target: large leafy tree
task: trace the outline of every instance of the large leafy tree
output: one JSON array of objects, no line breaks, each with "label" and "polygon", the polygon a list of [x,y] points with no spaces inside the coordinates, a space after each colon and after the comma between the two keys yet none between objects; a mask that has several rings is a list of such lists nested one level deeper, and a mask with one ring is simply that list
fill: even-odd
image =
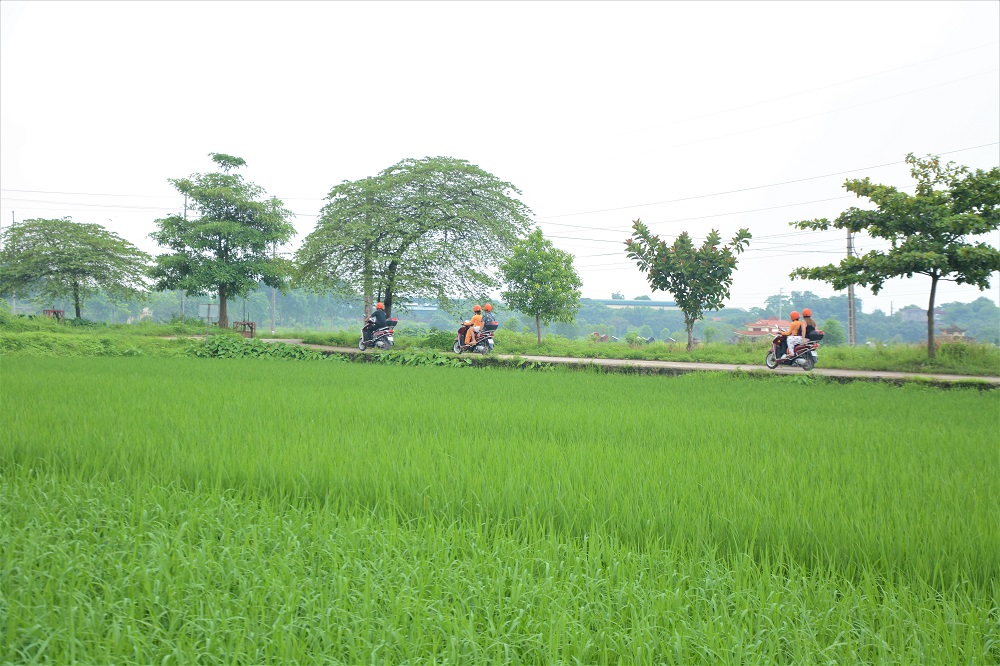
[{"label": "large leafy tree", "polygon": [[890,278],[924,274],[931,279],[927,321],[927,348],[929,358],[935,356],[933,311],[938,283],[942,280],[974,285],[981,290],[989,289],[992,272],[1000,271],[1000,250],[985,241],[975,241],[973,237],[997,231],[1000,221],[1000,168],[973,171],[953,163],[941,164],[938,157],[917,158],[911,152],[906,159],[917,185],[913,196],[894,187],[872,183],[869,178],[846,180],[845,189],[871,201],[875,208],[870,211],[852,207],[833,220],[820,219],[790,223],[802,229],[825,230],[830,228],[845,229],[888,241],[889,249],[871,251],[861,256],[850,256],[836,264],[817,267],[799,267],[790,277],[827,281],[838,291],[854,284],[869,287],[876,295]]},{"label": "large leafy tree", "polygon": [[572,322],[579,307],[582,282],[573,266],[573,255],[554,247],[550,240],[545,239],[540,228],[515,244],[512,254],[501,266],[501,271],[508,288],[501,293],[501,298],[512,308],[534,317],[539,345],[542,340],[541,325],[553,322]]},{"label": "large leafy tree", "polygon": [[23,297],[35,296],[47,300],[70,299],[74,305],[76,318],[80,319],[84,302],[95,293],[104,292],[109,299],[116,302],[136,298],[146,288],[145,275],[151,257],[101,225],[78,223],[64,219],[29,219],[3,230],[3,250],[0,254],[0,292]]},{"label": "large leafy tree", "polygon": [[747,229],[740,229],[728,245],[720,245],[721,237],[717,230],[712,230],[701,246],[696,248],[688,232],[681,232],[670,246],[651,232],[640,220],[634,220],[632,237],[626,241],[627,256],[636,262],[640,270],[645,273],[652,289],[669,292],[683,313],[688,340],[687,351],[693,349],[693,325],[704,316],[705,310],[718,310],[729,296],[738,255],[748,246],[751,235]]},{"label": "large leafy tree", "polygon": [[211,152],[210,157],[222,171],[169,180],[179,192],[187,196],[197,217],[190,220],[178,215],[156,220],[158,230],[149,235],[171,252],[157,256],[152,274],[159,290],[182,289],[190,296],[214,291],[219,297],[219,326],[228,327],[227,303],[230,298],[244,296],[259,283],[284,290],[291,270],[291,262],[276,256],[276,248],[290,240],[295,230],[288,220],[291,214],[276,197],[266,198],[262,188],[244,180],[242,176],[229,172],[246,164],[242,158]]},{"label": "large leafy tree", "polygon": [[496,265],[509,255],[514,242],[528,231],[531,211],[514,196],[521,193],[513,185],[464,160],[446,157],[404,160],[372,177],[344,182],[330,190],[316,226],[296,254],[298,283],[317,291],[329,291],[345,295],[362,293],[367,315],[374,299],[382,300],[389,314],[396,300],[430,295],[447,308],[450,296],[480,296],[497,283]]}]

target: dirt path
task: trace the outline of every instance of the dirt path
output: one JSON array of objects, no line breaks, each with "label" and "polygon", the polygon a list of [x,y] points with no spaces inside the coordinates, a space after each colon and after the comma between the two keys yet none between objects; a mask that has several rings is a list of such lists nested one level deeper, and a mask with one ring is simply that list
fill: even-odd
[{"label": "dirt path", "polygon": [[[668,371],[678,374],[697,371],[745,372],[766,370],[764,365],[744,365],[625,359],[585,358],[495,354],[496,357],[505,359],[520,358],[530,361],[571,365],[593,365],[613,367],[645,367]],[[895,381],[919,379],[946,382],[977,380],[992,384],[1000,385],[1000,377],[992,376],[970,376],[964,375],[855,370],[817,367],[810,373],[835,378],[847,378]],[[342,353],[362,353],[355,347],[340,347],[306,344],[300,339],[262,339],[263,342],[295,344],[322,351]],[[780,367],[770,372],[778,374],[797,375],[806,374],[802,369],[789,367]],[[379,353],[373,351],[365,353]]]}]

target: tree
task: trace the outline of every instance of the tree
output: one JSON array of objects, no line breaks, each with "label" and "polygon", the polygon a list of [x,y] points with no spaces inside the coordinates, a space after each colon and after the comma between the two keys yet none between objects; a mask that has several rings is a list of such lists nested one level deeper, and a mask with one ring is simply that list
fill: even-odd
[{"label": "tree", "polygon": [[145,275],[150,259],[148,255],[114,233],[97,224],[74,223],[68,218],[58,219],[29,219],[5,229],[2,234],[4,248],[0,255],[0,292],[25,297],[36,295],[49,300],[69,298],[75,309],[75,318],[80,319],[84,302],[93,295],[102,292],[112,301],[122,301],[137,297],[146,288]]},{"label": "tree", "polygon": [[516,240],[527,232],[532,212],[512,195],[521,195],[514,186],[464,160],[444,157],[406,159],[373,177],[341,183],[330,190],[316,226],[297,253],[297,282],[317,291],[363,294],[367,315],[375,298],[382,300],[389,315],[397,298],[434,297],[447,309],[450,297],[461,295],[482,298],[490,288],[497,286],[496,265],[508,257]]},{"label": "tree", "polygon": [[729,245],[720,246],[721,238],[717,230],[712,230],[700,248],[696,248],[687,232],[682,232],[669,246],[636,219],[633,223],[633,237],[626,241],[627,257],[637,262],[640,270],[645,273],[652,289],[670,292],[683,313],[687,336],[687,351],[693,350],[693,326],[703,315],[706,310],[718,310],[729,295],[737,260],[736,256],[748,246],[751,235],[747,229],[740,229]]},{"label": "tree", "polygon": [[288,220],[291,214],[276,197],[264,198],[264,190],[229,171],[246,165],[244,159],[220,153],[210,153],[210,157],[222,172],[193,175],[189,178],[169,179],[170,183],[190,200],[190,206],[199,216],[192,221],[176,215],[156,220],[158,230],[149,236],[172,252],[156,256],[156,264],[152,272],[158,290],[182,289],[190,296],[214,291],[219,297],[219,326],[228,327],[228,299],[244,295],[260,283],[285,291],[291,263],[275,255],[277,247],[287,242],[294,235],[294,228]]},{"label": "tree", "polygon": [[536,229],[524,239],[515,244],[512,255],[500,268],[508,289],[500,294],[509,307],[534,316],[539,346],[542,340],[541,326],[554,321],[565,322],[572,321],[579,307],[580,289],[582,282],[573,266],[573,255],[554,247],[550,240],[545,239],[540,229]]},{"label": "tree", "polygon": [[821,328],[824,333],[824,344],[835,346],[844,344],[847,340],[847,336],[843,327],[839,321],[832,318],[828,318],[822,323]]},{"label": "tree", "polygon": [[828,281],[838,292],[853,284],[869,287],[877,295],[888,279],[921,274],[931,278],[927,323],[927,348],[930,359],[935,356],[933,315],[937,285],[942,280],[974,285],[981,290],[989,289],[991,273],[1000,271],[1000,250],[983,241],[976,242],[968,238],[996,231],[1000,225],[1000,167],[973,171],[952,162],[942,166],[938,157],[917,158],[911,153],[905,158],[918,185],[913,196],[893,187],[872,183],[869,178],[847,180],[843,187],[858,196],[869,198],[876,210],[864,210],[852,207],[833,220],[820,219],[790,223],[801,229],[826,230],[831,228],[846,229],[851,233],[865,232],[871,237],[888,241],[889,249],[873,250],[862,256],[849,256],[836,265],[797,268],[789,277]]}]

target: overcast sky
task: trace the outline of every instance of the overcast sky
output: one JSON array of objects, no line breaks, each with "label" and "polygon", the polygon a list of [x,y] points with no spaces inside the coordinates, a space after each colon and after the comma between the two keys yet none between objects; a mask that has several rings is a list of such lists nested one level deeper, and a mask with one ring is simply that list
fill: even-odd
[{"label": "overcast sky", "polygon": [[[182,199],[166,180],[212,169],[207,152],[226,152],[248,160],[244,175],[295,210],[296,245],[313,229],[326,192],[340,182],[370,176],[404,158],[448,156],[467,160],[517,186],[547,238],[575,255],[585,297],[609,298],[612,292],[670,300],[669,295],[653,291],[622,249],[633,219],[641,219],[667,239],[685,230],[700,239],[715,227],[728,239],[743,226],[755,236],[736,273],[730,306],[755,307],[780,289],[834,294],[825,283],[789,280],[791,269],[837,261],[847,252],[844,233],[793,231],[789,221],[835,216],[859,201],[842,188],[845,178],[870,176],[876,182],[912,188],[904,156],[934,154],[977,169],[1000,165],[1000,2],[302,2],[3,2],[0,71],[0,221],[63,216],[104,225],[152,254],[159,250],[148,237],[156,218],[181,210]],[[929,277],[892,280],[879,296],[857,290],[866,312],[928,302]],[[984,294],[1000,304],[1000,275],[988,292],[946,284],[936,302],[970,301]],[[879,247],[878,242],[858,237],[860,252]]]}]

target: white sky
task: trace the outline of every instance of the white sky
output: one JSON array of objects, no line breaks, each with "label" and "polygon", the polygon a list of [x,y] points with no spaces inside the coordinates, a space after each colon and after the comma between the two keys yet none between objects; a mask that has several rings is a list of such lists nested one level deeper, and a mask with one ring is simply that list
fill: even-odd
[{"label": "white sky", "polygon": [[[824,265],[845,255],[846,239],[841,232],[797,232],[787,222],[835,215],[859,201],[841,187],[845,178],[869,176],[876,182],[912,187],[904,156],[932,153],[977,169],[1000,164],[1000,2],[302,2],[2,2],[0,71],[0,221],[67,216],[104,225],[151,253],[153,220],[181,209],[183,201],[166,180],[212,169],[207,152],[227,152],[248,160],[243,174],[295,210],[296,245],[312,230],[324,196],[337,183],[374,174],[404,158],[444,155],[467,160],[518,186],[542,229],[557,246],[575,254],[585,297],[609,298],[613,291],[668,300],[670,295],[650,292],[644,277],[622,252],[633,219],[640,218],[666,238],[686,230],[698,239],[715,227],[728,239],[744,225],[755,237],[741,259],[729,305],[755,307],[780,288],[833,295],[826,283],[789,280],[788,273],[799,265]],[[927,303],[929,278],[894,279],[878,297],[859,288],[865,311]],[[938,303],[989,297],[1000,304],[1000,275],[987,292],[948,284],[939,290]],[[862,236],[855,241],[861,252],[878,246]]]}]

